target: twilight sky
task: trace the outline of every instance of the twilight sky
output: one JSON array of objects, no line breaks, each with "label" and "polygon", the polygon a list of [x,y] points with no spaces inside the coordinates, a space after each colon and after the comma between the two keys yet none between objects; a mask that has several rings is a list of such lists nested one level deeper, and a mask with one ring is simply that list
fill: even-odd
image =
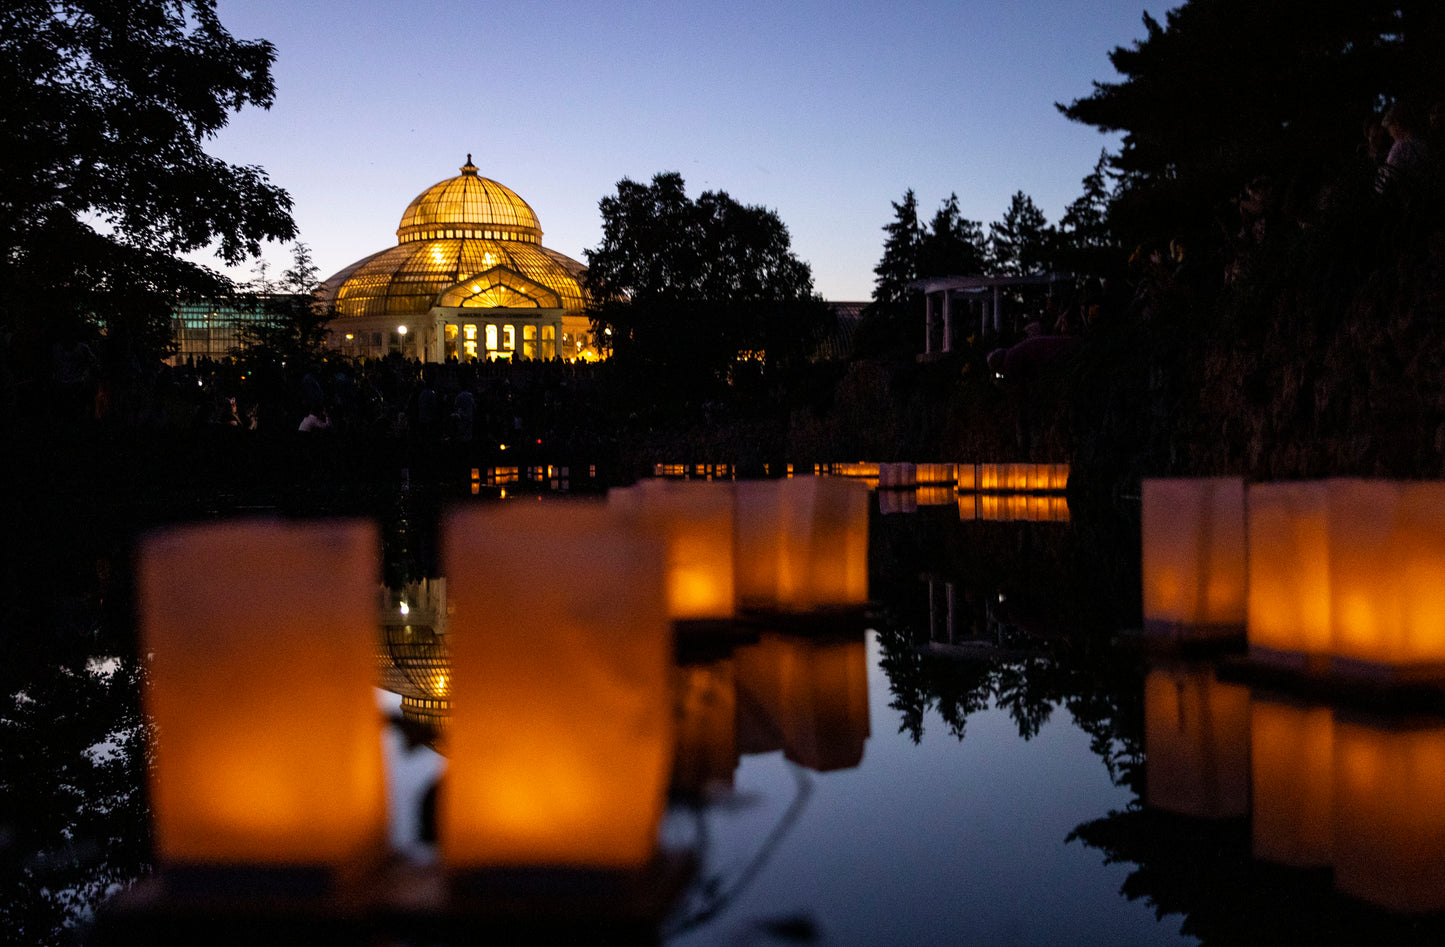
[{"label": "twilight sky", "polygon": [[[692,196],[711,188],[775,210],[789,228],[796,254],[811,265],[817,290],[831,300],[867,300],[894,202],[911,186],[927,219],[950,192],[957,192],[964,215],[987,223],[1000,217],[1015,190],[1025,191],[1055,223],[1112,137],[1066,121],[1053,106],[1089,93],[1092,81],[1116,79],[1106,53],[1143,35],[1142,10],[1161,19],[1174,0],[856,0],[838,4],[817,0],[472,2],[457,0],[217,0],[222,21],[238,39],[268,38],[277,48],[275,106],[241,112],[207,149],[230,162],[261,165],[295,199],[294,216],[323,276],[395,242],[395,229],[407,204],[429,186],[456,173],[469,151],[482,174],[512,188],[537,211],[546,245],[580,260],[601,238],[597,204],[625,176],[644,182],[661,170],[680,171]],[[279,268],[289,260],[288,248],[272,248],[266,255]]]}]

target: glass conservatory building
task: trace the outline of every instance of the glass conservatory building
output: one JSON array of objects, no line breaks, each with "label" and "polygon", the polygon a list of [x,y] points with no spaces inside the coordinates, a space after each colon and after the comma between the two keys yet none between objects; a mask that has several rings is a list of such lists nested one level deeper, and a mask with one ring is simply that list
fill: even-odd
[{"label": "glass conservatory building", "polygon": [[397,230],[398,244],[356,262],[327,279],[321,289],[322,304],[336,307],[329,345],[348,354],[377,358],[392,352],[426,361],[479,358],[596,358],[580,281],[584,265],[541,244],[542,230],[533,209],[511,189],[479,175],[469,156],[459,175],[432,185],[408,205]]}]

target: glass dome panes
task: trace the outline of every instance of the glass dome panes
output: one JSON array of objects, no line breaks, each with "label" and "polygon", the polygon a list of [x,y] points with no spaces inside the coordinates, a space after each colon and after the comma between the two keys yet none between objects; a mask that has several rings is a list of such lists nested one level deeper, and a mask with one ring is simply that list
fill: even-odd
[{"label": "glass dome panes", "polygon": [[[426,314],[437,302],[438,296],[449,287],[502,266],[556,293],[564,312],[581,314],[585,309],[577,274],[581,264],[534,244],[470,239],[406,242],[371,258],[356,268],[340,287],[335,302],[341,316],[386,316],[397,317]],[[539,301],[534,298],[524,306],[537,306]],[[485,305],[509,305],[499,300]],[[466,303],[470,306],[484,305],[480,302]],[[567,267],[561,260],[575,264]],[[499,282],[489,278],[488,285]]]},{"label": "glass dome panes", "polygon": [[540,243],[542,233],[538,219],[529,205],[514,192],[497,182],[477,175],[475,167],[469,163],[462,168],[462,174],[434,185],[413,200],[404,213],[397,231],[401,243],[424,240],[474,238]]}]

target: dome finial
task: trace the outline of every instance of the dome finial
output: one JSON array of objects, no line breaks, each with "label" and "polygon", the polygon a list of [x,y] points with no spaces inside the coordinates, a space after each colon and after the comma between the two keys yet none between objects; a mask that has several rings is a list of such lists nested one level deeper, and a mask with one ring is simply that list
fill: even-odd
[{"label": "dome finial", "polygon": [[468,152],[466,162],[460,169],[463,174],[476,176],[478,172],[478,168],[472,163],[472,154]]}]

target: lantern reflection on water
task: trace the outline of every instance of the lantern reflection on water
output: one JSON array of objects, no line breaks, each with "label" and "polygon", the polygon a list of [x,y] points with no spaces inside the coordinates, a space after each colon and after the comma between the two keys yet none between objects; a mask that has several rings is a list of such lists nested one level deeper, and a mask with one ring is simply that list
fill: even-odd
[{"label": "lantern reflection on water", "polygon": [[1246,687],[1220,682],[1210,667],[1180,666],[1153,667],[1145,680],[1147,804],[1177,814],[1208,818],[1235,818],[1249,814],[1249,691]]},{"label": "lantern reflection on water", "polygon": [[610,870],[642,867],[654,854],[671,761],[673,720],[669,684],[672,637],[666,610],[663,549],[659,541],[624,525],[602,505],[549,504],[519,508],[461,508],[445,519],[443,548],[453,602],[452,631],[454,727],[449,739],[450,762],[440,797],[439,834],[443,863],[454,871],[531,865]]},{"label": "lantern reflection on water", "polygon": [[783,750],[787,759],[819,773],[858,766],[870,731],[866,658],[862,636],[844,640],[822,640],[765,632],[756,644],[742,646],[735,651],[739,752],[751,754]]},{"label": "lantern reflection on water", "polygon": [[158,734],[150,786],[157,861],[173,880],[202,865],[211,878],[219,869],[264,869],[223,880],[231,894],[284,868],[287,891],[326,889],[377,862],[383,854],[386,824],[380,716],[372,698],[379,536],[374,525],[360,522],[289,523],[265,521],[174,528],[150,537],[139,551],[138,580],[141,650],[151,655],[143,700]]},{"label": "lantern reflection on water", "polygon": [[1207,664],[1151,668],[1145,684],[1147,804],[1151,807],[1205,819],[1250,815],[1253,855],[1261,860],[1301,868],[1330,868],[1338,891],[1398,913],[1445,911],[1445,720],[1435,716],[1387,716],[1347,711],[1218,682]]},{"label": "lantern reflection on water", "polygon": [[1244,629],[1246,615],[1245,517],[1243,480],[1236,478],[1206,478],[1178,480],[1145,479],[1142,486],[1143,606],[1146,631],[1182,637],[1234,636]]},{"label": "lantern reflection on water", "polygon": [[739,757],[737,734],[737,695],[735,666],[730,657],[716,660],[681,664],[674,671],[677,729],[677,744],[672,780],[672,791],[690,799],[705,799],[716,790],[731,788]]},{"label": "lantern reflection on water", "polygon": [[1334,716],[1328,707],[1298,703],[1285,698],[1255,694],[1250,708],[1253,854],[1260,859],[1297,867],[1325,867],[1333,861],[1334,792]]},{"label": "lantern reflection on water", "polygon": [[1393,910],[1413,913],[1445,909],[1445,721],[1391,721],[1335,715],[1335,814],[1334,855],[1335,885],[1340,891]]}]

